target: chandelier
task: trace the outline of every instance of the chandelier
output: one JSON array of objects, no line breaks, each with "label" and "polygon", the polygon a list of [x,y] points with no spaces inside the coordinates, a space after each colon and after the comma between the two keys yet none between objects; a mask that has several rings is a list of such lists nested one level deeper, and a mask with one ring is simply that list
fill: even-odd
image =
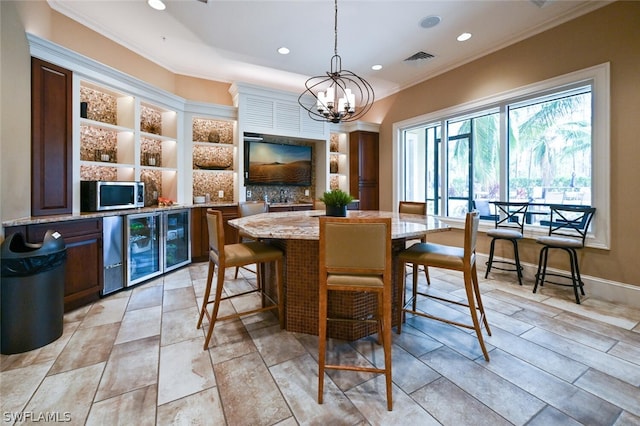
[{"label": "chandelier", "polygon": [[[298,102],[308,113],[313,120],[337,123],[357,120],[369,111],[374,101],[374,92],[372,86],[365,80],[349,70],[342,69],[341,58],[337,52],[337,19],[338,13],[337,0],[335,1],[334,38],[334,54],[331,59],[330,68],[326,75],[311,77],[305,83],[306,90],[298,97]],[[303,97],[310,94],[316,100],[315,105],[311,105],[303,103]]]}]

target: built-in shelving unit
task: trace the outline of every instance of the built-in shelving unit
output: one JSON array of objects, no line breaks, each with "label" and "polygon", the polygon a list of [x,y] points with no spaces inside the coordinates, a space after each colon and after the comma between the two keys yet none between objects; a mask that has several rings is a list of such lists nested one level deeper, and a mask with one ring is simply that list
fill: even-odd
[{"label": "built-in shelving unit", "polygon": [[145,181],[145,204],[150,205],[156,204],[159,196],[174,200],[178,200],[178,125],[181,115],[178,111],[172,110],[106,86],[83,80],[80,84],[80,180],[131,181]]},{"label": "built-in shelving unit", "polygon": [[226,201],[233,202],[235,197],[235,165],[236,151],[234,141],[234,122],[222,120],[215,118],[197,116],[192,118],[192,142],[193,196],[208,196],[215,201]]},{"label": "built-in shelving unit", "polygon": [[140,178],[145,184],[145,196],[146,204],[156,204],[159,196],[165,197],[177,201],[178,189],[177,159],[178,157],[177,126],[178,112],[145,102],[141,102],[139,112],[140,139],[138,147],[140,170]]},{"label": "built-in shelving unit", "polygon": [[329,179],[330,189],[341,189],[347,192],[349,187],[348,178],[348,168],[349,164],[348,155],[348,134],[344,133],[330,133],[329,156]]},{"label": "built-in shelving unit", "polygon": [[[80,211],[80,180],[133,181],[143,180],[146,184],[146,203],[152,205],[160,195],[182,204],[190,204],[195,196],[209,194],[212,201],[236,202],[245,200],[248,195],[244,180],[244,133],[257,133],[298,140],[307,140],[314,144],[314,159],[313,182],[310,188],[301,189],[303,195],[291,194],[290,199],[314,199],[331,187],[349,188],[349,180],[353,178],[350,164],[349,133],[356,130],[377,131],[378,125],[361,127],[360,123],[335,125],[313,120],[299,104],[298,94],[241,83],[233,83],[229,89],[234,106],[219,105],[185,99],[72,51],[31,34],[27,34],[31,55],[73,71],[72,98],[73,110],[72,211]],[[338,170],[332,172],[330,163],[337,158]],[[329,144],[336,137],[337,149],[330,150]],[[314,102],[310,96],[305,102]]]},{"label": "built-in shelving unit", "polygon": [[81,112],[80,125],[80,174],[81,180],[99,180],[116,181],[135,180],[135,142],[134,138],[135,130],[135,97],[86,82],[83,82],[80,89]]}]

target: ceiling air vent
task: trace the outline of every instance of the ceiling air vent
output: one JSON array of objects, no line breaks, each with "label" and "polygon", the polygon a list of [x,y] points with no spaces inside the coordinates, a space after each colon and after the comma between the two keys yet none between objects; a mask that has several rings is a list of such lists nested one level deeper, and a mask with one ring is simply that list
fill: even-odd
[{"label": "ceiling air vent", "polygon": [[434,58],[434,55],[421,51],[420,51],[405,59],[404,62],[420,62]]},{"label": "ceiling air vent", "polygon": [[552,0],[530,0],[530,2],[537,6],[539,8],[541,8],[551,1]]}]

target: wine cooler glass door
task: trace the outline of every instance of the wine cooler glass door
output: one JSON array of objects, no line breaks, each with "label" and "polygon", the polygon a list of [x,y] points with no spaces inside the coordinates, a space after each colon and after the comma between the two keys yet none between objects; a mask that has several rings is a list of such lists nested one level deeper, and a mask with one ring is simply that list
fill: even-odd
[{"label": "wine cooler glass door", "polygon": [[180,210],[165,213],[165,268],[165,272],[177,268],[190,262],[191,255],[190,250],[190,221],[189,210]]},{"label": "wine cooler glass door", "polygon": [[151,214],[131,215],[127,215],[128,268],[127,285],[131,285],[145,280],[162,273],[161,230],[161,216],[155,212]]}]

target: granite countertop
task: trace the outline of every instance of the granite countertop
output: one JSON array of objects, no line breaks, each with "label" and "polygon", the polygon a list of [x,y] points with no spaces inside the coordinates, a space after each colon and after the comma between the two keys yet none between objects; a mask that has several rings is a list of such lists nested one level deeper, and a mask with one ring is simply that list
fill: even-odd
[{"label": "granite countertop", "polygon": [[177,210],[181,209],[199,207],[216,207],[237,206],[237,203],[229,202],[224,203],[185,204],[175,204],[171,206],[151,206],[139,208],[93,212],[84,212],[69,214],[34,217],[28,217],[5,221],[1,224],[5,227],[38,224],[45,223],[79,220],[112,216],[117,216],[144,213],[151,213],[161,211]]},{"label": "granite countertop", "polygon": [[[230,220],[229,224],[241,230],[250,236],[256,238],[319,240],[319,224],[318,217],[326,215],[324,210],[307,210],[301,211],[270,213],[264,213]],[[379,211],[362,211],[352,210],[347,212],[347,217],[392,217],[392,239],[409,238],[416,238],[428,233],[450,230],[450,227],[432,216],[426,216]]]},{"label": "granite countertop", "polygon": [[[57,222],[79,220],[112,216],[118,216],[145,213],[151,213],[159,211],[166,211],[190,208],[198,208],[235,207],[239,203],[231,202],[208,202],[210,203],[184,204],[175,204],[171,206],[151,206],[140,208],[116,210],[96,212],[84,212],[69,214],[34,217],[25,217],[1,222],[3,227],[7,227],[28,225]],[[269,206],[313,206],[313,203],[297,202],[292,202],[288,203],[270,203]]]},{"label": "granite countertop", "polygon": [[270,202],[267,204],[271,207],[277,207],[298,206],[302,206],[309,207],[307,206],[313,207],[313,202]]}]

